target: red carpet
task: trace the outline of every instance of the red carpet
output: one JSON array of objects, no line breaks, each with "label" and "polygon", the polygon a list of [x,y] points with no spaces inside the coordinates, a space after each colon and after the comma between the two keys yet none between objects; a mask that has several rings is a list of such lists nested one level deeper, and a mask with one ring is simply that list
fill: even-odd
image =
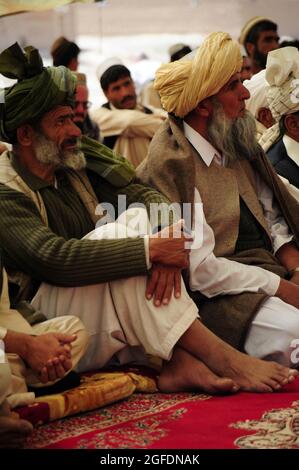
[{"label": "red carpet", "polygon": [[27,448],[68,449],[176,449],[229,449],[244,448],[267,449],[271,448],[292,449],[299,449],[299,378],[294,383],[287,386],[282,393],[263,394],[239,393],[233,396],[213,397],[205,395],[185,393],[177,394],[163,394],[159,393],[147,394],[136,393],[127,399],[112,405],[87,413],[55,421],[37,428],[28,442]]}]

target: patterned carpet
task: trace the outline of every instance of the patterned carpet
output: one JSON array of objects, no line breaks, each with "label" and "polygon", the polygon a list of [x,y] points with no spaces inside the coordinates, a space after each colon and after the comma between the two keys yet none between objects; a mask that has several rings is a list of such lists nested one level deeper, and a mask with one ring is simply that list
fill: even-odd
[{"label": "patterned carpet", "polygon": [[283,392],[269,394],[239,393],[233,396],[212,397],[204,394],[181,393],[177,394],[147,393],[135,393],[123,400],[96,410],[54,421],[36,428],[26,447],[36,449],[40,448],[47,449],[217,449],[299,449],[299,378],[294,383],[287,386]]}]

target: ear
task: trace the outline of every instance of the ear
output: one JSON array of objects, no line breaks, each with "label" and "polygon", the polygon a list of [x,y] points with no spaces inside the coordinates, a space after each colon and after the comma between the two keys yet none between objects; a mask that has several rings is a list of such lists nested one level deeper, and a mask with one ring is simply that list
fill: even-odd
[{"label": "ear", "polygon": [[289,114],[284,117],[284,122],[286,130],[286,133],[295,140],[299,142],[299,119],[297,115],[293,114]]},{"label": "ear", "polygon": [[259,109],[257,117],[258,121],[260,121],[266,128],[270,128],[274,123],[274,120],[271,112],[269,108],[263,107]]},{"label": "ear", "polygon": [[210,99],[208,98],[206,98],[199,103],[193,111],[195,114],[203,118],[208,118],[212,115],[213,111],[213,106]]},{"label": "ear", "polygon": [[33,144],[34,135],[34,131],[31,125],[27,124],[24,124],[17,129],[17,137],[18,143],[24,146],[29,146]]},{"label": "ear", "polygon": [[255,46],[253,43],[247,42],[245,44],[245,48],[247,52],[250,57],[252,56],[254,52]]}]

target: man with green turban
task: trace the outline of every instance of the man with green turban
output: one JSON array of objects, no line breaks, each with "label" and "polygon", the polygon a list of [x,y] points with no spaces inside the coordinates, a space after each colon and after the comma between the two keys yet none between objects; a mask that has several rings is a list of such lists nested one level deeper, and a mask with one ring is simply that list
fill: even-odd
[{"label": "man with green turban", "polygon": [[[4,101],[1,105],[1,137],[13,143],[13,151],[2,154],[0,161],[0,242],[14,297],[28,299],[49,318],[73,315],[80,317],[89,333],[89,345],[86,353],[79,363],[79,371],[105,366],[111,362],[146,361],[149,354],[164,360],[159,379],[159,386],[162,391],[203,390],[211,393],[236,392],[239,388],[250,391],[273,391],[294,378],[294,373],[287,368],[255,359],[238,352],[215,336],[199,321],[197,308],[186,292],[180,276],[181,269],[188,267],[189,249],[186,243],[191,238],[182,232],[182,221],[153,234],[160,224],[164,224],[163,216],[148,222],[147,209],[149,213],[154,202],[168,207],[168,200],[151,188],[134,183],[134,171],[127,161],[97,142],[80,137],[80,129],[74,124],[71,104],[74,82],[71,73],[62,67],[43,69],[37,50],[30,48],[23,51],[16,45],[0,54],[0,72],[18,79],[17,85],[5,90]],[[120,214],[115,223],[115,210]]]}]

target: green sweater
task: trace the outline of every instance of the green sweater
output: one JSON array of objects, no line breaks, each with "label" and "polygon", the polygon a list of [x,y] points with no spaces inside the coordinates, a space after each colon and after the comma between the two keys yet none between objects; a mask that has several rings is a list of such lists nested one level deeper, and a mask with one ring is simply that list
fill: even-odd
[{"label": "green sweater", "polygon": [[[46,207],[49,224],[48,228],[43,222],[35,204],[24,194],[0,183],[0,246],[3,251],[4,264],[8,269],[21,271],[29,275],[37,286],[42,281],[65,287],[73,287],[104,282],[136,275],[146,274],[147,269],[143,237],[108,240],[81,240],[79,239],[95,228],[81,200],[62,171],[57,174],[57,188],[31,175],[22,173],[22,168],[16,165],[15,169],[32,189],[39,191]],[[117,215],[117,194],[125,194],[128,205],[135,202],[143,203],[148,209],[150,202],[169,203],[168,199],[152,189],[132,182],[121,188],[117,188],[91,170],[87,170],[88,176],[99,201],[113,204]]]}]

